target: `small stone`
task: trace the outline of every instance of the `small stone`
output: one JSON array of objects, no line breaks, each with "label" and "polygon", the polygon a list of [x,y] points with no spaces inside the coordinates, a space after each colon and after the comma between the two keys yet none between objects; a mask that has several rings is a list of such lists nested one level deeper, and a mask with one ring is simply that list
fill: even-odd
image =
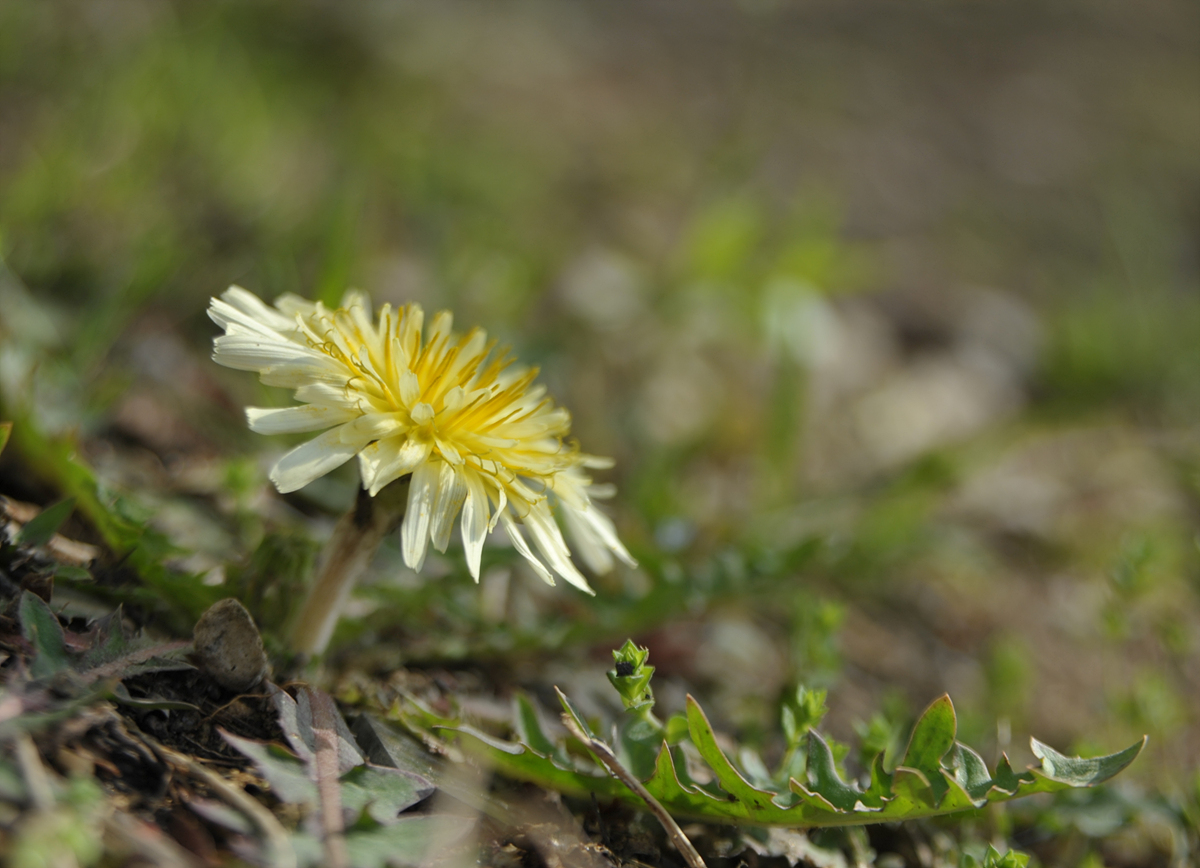
[{"label": "small stone", "polygon": [[268,675],[268,664],[261,637],[248,611],[237,599],[227,598],[214,604],[199,619],[193,632],[195,662],[221,686],[236,692],[246,692],[260,683]]}]

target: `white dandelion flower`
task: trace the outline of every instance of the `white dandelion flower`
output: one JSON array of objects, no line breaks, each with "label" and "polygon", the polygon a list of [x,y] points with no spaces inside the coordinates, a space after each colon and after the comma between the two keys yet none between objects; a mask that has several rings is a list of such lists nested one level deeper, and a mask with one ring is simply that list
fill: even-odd
[{"label": "white dandelion flower", "polygon": [[373,498],[392,481],[412,475],[401,532],[405,564],[419,571],[430,543],[445,552],[457,517],[470,574],[478,581],[482,548],[489,533],[499,524],[538,574],[553,585],[555,574],[589,594],[593,592],[574,562],[555,516],[560,516],[580,557],[596,573],[612,569],[614,556],[631,566],[637,565],[616,535],[612,522],[593,502],[605,492],[584,473],[585,469],[611,466],[612,462],[584,454],[564,442],[571,419],[535,382],[537,369],[521,369],[478,328],[460,336],[451,331],[452,315],[440,311],[426,327],[420,305],[384,306],[373,319],[368,297],[351,291],[336,310],[290,295],[281,296],[272,308],[246,290],[233,286],[210,306],[208,314],[226,333],[214,340],[214,360],[227,367],[258,372],[263,383],[293,389],[298,405],[279,409],[246,408],[250,429],[262,434],[324,432],[283,455],[270,474],[280,492],[296,491],[357,455],[363,486]]}]

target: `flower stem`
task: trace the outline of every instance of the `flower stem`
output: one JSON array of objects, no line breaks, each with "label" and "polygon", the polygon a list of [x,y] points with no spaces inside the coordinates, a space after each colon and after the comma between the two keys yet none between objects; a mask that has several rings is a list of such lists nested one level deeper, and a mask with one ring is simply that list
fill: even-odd
[{"label": "flower stem", "polygon": [[409,477],[405,477],[387,486],[373,498],[364,490],[360,490],[354,507],[339,520],[322,554],[316,577],[289,632],[289,647],[294,652],[310,657],[323,654],[330,640],[336,623],[354,585],[367,568],[387,533],[396,527],[404,515],[407,499]]}]

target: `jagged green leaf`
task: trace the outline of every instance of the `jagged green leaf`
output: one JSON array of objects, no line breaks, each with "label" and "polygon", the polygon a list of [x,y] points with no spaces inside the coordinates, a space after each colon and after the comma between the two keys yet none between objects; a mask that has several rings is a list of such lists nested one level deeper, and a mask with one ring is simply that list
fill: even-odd
[{"label": "jagged green leaf", "polygon": [[75,502],[74,497],[69,497],[46,508],[22,527],[16,538],[16,543],[23,546],[36,547],[46,545],[74,510]]},{"label": "jagged green leaf", "polygon": [[[430,854],[445,855],[448,849],[462,842],[474,828],[474,822],[471,818],[437,815],[417,815],[405,817],[391,824],[348,830],[344,836],[345,847],[349,865],[353,868],[410,868],[428,864]],[[290,837],[297,856],[297,864],[306,868],[320,868],[327,864],[328,854],[322,842],[314,835],[299,833]]]},{"label": "jagged green leaf", "polygon": [[[1030,794],[1100,784],[1126,767],[1141,751],[1144,741],[1116,754],[1088,759],[1067,757],[1036,741],[1032,745],[1043,766],[1017,774],[1004,756],[993,775],[977,752],[955,741],[956,715],[948,695],[935,700],[916,723],[900,764],[890,773],[880,751],[871,764],[869,783],[864,791],[841,777],[832,745],[811,727],[807,731],[807,751],[790,751],[773,777],[752,750],[736,748],[741,770],[725,754],[701,706],[689,695],[685,714],[690,745],[667,737],[670,730],[642,708],[634,708],[636,729],[627,722],[619,737],[617,756],[665,808],[678,816],[719,823],[766,826],[815,827],[846,826],[905,820],[968,810]],[[465,745],[486,756],[500,773],[574,795],[592,793],[641,805],[641,799],[601,767],[578,758],[544,732],[532,700],[521,696],[514,704],[516,743],[501,739],[462,724],[450,728]],[[564,711],[590,739],[596,736],[566,695],[557,690]],[[699,785],[688,771],[691,762],[704,762],[713,780]],[[632,756],[631,743],[643,751],[654,750],[653,764]]]},{"label": "jagged green leaf", "polygon": [[[949,787],[941,772],[941,761],[954,744],[957,724],[953,705],[948,695],[943,695],[933,702],[922,715],[913,729],[906,751],[898,767],[914,770],[921,773],[931,793],[932,804],[938,805]],[[926,798],[924,793],[920,793],[922,801]],[[921,792],[918,786],[913,792]]]},{"label": "jagged green leaf", "polygon": [[[365,810],[376,823],[396,823],[399,812],[420,802],[433,792],[434,785],[422,776],[395,768],[360,764],[339,777],[341,803],[343,808],[356,814]],[[277,797],[289,803],[314,806],[319,803],[317,785],[305,761],[279,746],[240,737],[220,729],[223,739],[252,761],[258,771],[269,784]]]},{"label": "jagged green leaf", "polygon": [[23,591],[19,602],[19,615],[23,637],[32,647],[33,655],[28,664],[30,675],[34,678],[48,677],[68,668],[70,663],[63,628],[50,608],[41,598],[29,591]]},{"label": "jagged green leaf", "polygon": [[996,849],[993,845],[989,844],[983,857],[982,861],[969,854],[964,854],[960,863],[960,868],[1026,868],[1030,859],[1029,855],[1014,850],[1010,850],[1002,855]]},{"label": "jagged green leaf", "polygon": [[1042,761],[1042,769],[1034,774],[1077,788],[1094,786],[1111,778],[1128,766],[1138,755],[1145,745],[1147,739],[1143,737],[1142,741],[1122,751],[1107,756],[1092,758],[1069,757],[1059,753],[1036,739],[1031,739],[1032,752]]},{"label": "jagged green leaf", "polygon": [[722,789],[728,794],[731,805],[722,813],[726,816],[742,816],[748,820],[756,816],[769,817],[786,815],[786,810],[773,802],[776,793],[753,786],[736,769],[722,751],[705,713],[693,697],[687,696],[687,715],[692,742],[714,773]]},{"label": "jagged green leaf", "polygon": [[809,787],[804,789],[819,796],[835,808],[842,811],[853,811],[861,796],[858,790],[843,781],[837,771],[833,755],[826,741],[815,731],[810,730],[808,734],[808,767]]},{"label": "jagged green leaf", "polygon": [[595,770],[586,770],[560,766],[552,757],[539,754],[527,745],[510,742],[497,738],[468,725],[464,724],[449,730],[467,738],[461,742],[465,748],[484,758],[498,771],[513,779],[528,781],[571,795],[584,796],[593,793],[611,798],[627,797],[629,791],[619,781]]},{"label": "jagged green leaf", "polygon": [[956,742],[952,755],[951,766],[955,779],[973,800],[982,799],[994,783],[981,756],[966,745]]},{"label": "jagged green leaf", "polygon": [[259,773],[269,783],[274,794],[282,801],[297,804],[317,805],[319,798],[315,782],[310,780],[303,762],[280,747],[241,737],[219,728],[220,735],[233,747],[253,762]]},{"label": "jagged green leaf", "polygon": [[342,807],[356,814],[365,810],[372,819],[381,824],[396,823],[400,812],[420,802],[432,794],[435,788],[430,781],[414,773],[395,768],[362,764],[343,775],[339,778]]}]

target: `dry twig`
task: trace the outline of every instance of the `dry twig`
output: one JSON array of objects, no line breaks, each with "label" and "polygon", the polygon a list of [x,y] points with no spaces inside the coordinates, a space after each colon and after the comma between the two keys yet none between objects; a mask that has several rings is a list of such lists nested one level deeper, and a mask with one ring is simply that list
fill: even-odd
[{"label": "dry twig", "polygon": [[704,861],[678,825],[657,799],[647,791],[640,781],[621,764],[606,743],[587,734],[580,728],[570,714],[563,713],[562,717],[563,723],[573,736],[579,740],[607,767],[610,772],[643,800],[650,811],[664,828],[672,842],[691,868],[706,868]]}]

